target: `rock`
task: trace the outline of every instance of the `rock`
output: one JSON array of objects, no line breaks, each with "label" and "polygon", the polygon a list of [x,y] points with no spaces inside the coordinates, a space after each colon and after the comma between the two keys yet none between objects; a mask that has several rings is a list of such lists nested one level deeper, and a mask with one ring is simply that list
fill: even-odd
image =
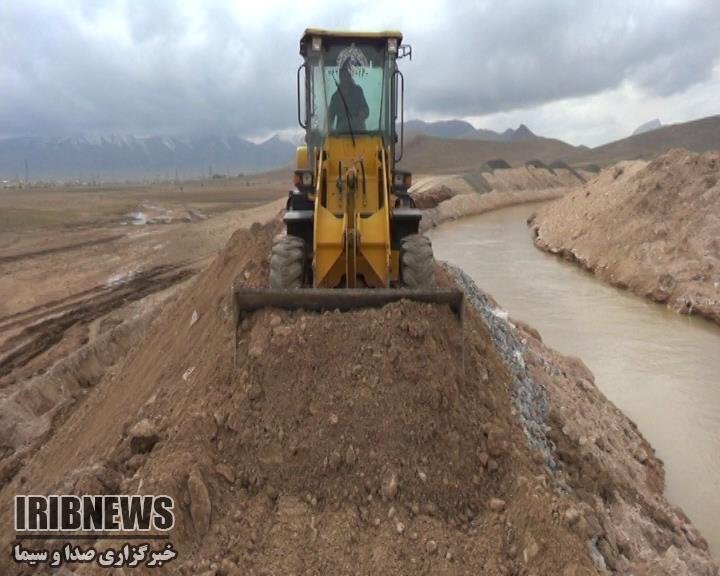
[{"label": "rock", "polygon": [[529,537],[527,545],[523,551],[523,559],[526,564],[533,560],[538,554],[540,550],[539,544],[533,539],[535,538]]},{"label": "rock", "polygon": [[398,533],[399,534],[403,534],[405,530],[405,526],[404,523],[398,521],[396,524],[396,530]]},{"label": "rock", "polygon": [[126,469],[130,472],[135,473],[145,462],[147,457],[143,454],[134,454],[125,464]]},{"label": "rock", "polygon": [[265,491],[268,498],[274,501],[278,499],[279,495],[279,491],[273,485],[269,484],[266,487]]},{"label": "rock", "polygon": [[429,540],[425,543],[425,549],[428,554],[433,555],[437,553],[438,547],[437,543],[433,539]]},{"label": "rock", "polygon": [[207,533],[210,525],[212,508],[208,490],[203,480],[201,473],[195,468],[191,472],[188,478],[187,485],[190,501],[190,512],[194,527],[197,534],[202,535]]},{"label": "rock", "polygon": [[418,470],[418,476],[420,480],[424,483],[427,481],[427,477],[426,473],[420,470],[419,472]]},{"label": "rock", "polygon": [[347,450],[345,454],[345,463],[347,466],[351,466],[355,464],[357,456],[355,451],[352,445],[350,445]]},{"label": "rock", "polygon": [[282,321],[280,317],[276,314],[272,314],[269,323],[270,327],[276,327],[280,325]]},{"label": "rock", "polygon": [[506,503],[504,500],[497,498],[491,498],[487,504],[489,509],[494,512],[499,513],[505,510]]},{"label": "rock", "polygon": [[216,472],[230,484],[234,484],[236,478],[234,470],[228,465],[223,463],[221,463],[216,466]]},{"label": "rock", "polygon": [[336,449],[329,454],[328,463],[329,467],[333,470],[338,470],[340,467],[343,460],[341,455],[339,451]]},{"label": "rock", "polygon": [[594,536],[595,534],[592,528],[585,518],[581,513],[578,518],[575,522],[570,525],[575,533],[579,536],[584,539],[588,539]]},{"label": "rock", "polygon": [[618,552],[605,538],[601,538],[598,543],[598,549],[603,557],[607,567],[613,572],[617,572],[617,568]]},{"label": "rock", "polygon": [[491,456],[496,458],[501,456],[505,451],[505,444],[503,431],[497,428],[493,428],[490,432],[488,436],[488,451]]},{"label": "rock", "polygon": [[385,477],[382,482],[381,489],[381,494],[384,500],[390,500],[394,499],[397,493],[398,489],[398,479],[397,475],[394,471],[390,471]]},{"label": "rock", "polygon": [[438,512],[437,506],[433,501],[428,501],[423,503],[421,508],[426,515],[431,516],[435,516]]},{"label": "rock", "polygon": [[576,508],[570,507],[565,511],[564,515],[564,519],[566,523],[570,526],[572,526],[577,523],[580,518],[581,514]]},{"label": "rock", "polygon": [[258,400],[262,397],[263,391],[261,386],[258,383],[254,382],[248,387],[248,398],[252,401]]},{"label": "rock", "polygon": [[273,336],[279,338],[287,338],[291,336],[292,332],[292,326],[278,326],[273,329]]},{"label": "rock", "polygon": [[239,569],[237,565],[232,561],[226,558],[222,560],[218,572],[219,576],[235,576],[239,573]]},{"label": "rock", "polygon": [[637,446],[634,451],[633,454],[634,458],[639,462],[643,464],[644,464],[648,461],[648,456],[646,452],[641,446]]},{"label": "rock", "polygon": [[198,314],[197,310],[194,310],[191,316],[190,325],[191,326],[192,326],[197,322],[198,318]]},{"label": "rock", "polygon": [[130,448],[134,454],[144,454],[150,452],[159,439],[158,433],[155,427],[151,421],[146,418],[137,423],[129,432],[130,442]]}]

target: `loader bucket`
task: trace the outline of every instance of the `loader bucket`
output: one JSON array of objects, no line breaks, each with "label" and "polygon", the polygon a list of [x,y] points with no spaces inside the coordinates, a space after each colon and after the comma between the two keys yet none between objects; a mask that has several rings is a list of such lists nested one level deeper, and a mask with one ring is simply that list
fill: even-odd
[{"label": "loader bucket", "polygon": [[289,310],[304,310],[318,312],[335,310],[346,311],[365,308],[377,308],[393,302],[405,299],[413,301],[443,305],[448,305],[458,318],[462,321],[463,311],[463,292],[457,289],[280,289],[268,289],[234,288],[233,301],[236,325],[243,315],[265,308],[275,308]]}]

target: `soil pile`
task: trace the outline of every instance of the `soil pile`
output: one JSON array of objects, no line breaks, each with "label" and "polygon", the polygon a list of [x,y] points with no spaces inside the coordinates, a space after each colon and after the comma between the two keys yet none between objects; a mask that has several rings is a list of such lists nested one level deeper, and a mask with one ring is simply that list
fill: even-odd
[{"label": "soil pile", "polygon": [[526,166],[504,170],[496,170],[490,173],[484,173],[485,178],[493,189],[497,191],[523,191],[573,187],[583,183],[583,175],[567,166],[557,168],[549,167],[545,168],[530,164]]},{"label": "soil pile", "polygon": [[414,190],[411,192],[411,196],[415,202],[417,208],[424,210],[437,207],[441,203],[453,197],[458,193],[450,187],[444,184],[440,184],[436,186],[427,187],[421,190]]},{"label": "soil pile", "polygon": [[[265,285],[271,241],[279,226],[275,223],[237,232],[215,262],[159,313],[115,373],[99,382],[38,450],[7,482],[0,493],[0,525],[12,526],[14,494],[115,493],[171,494],[174,498],[176,523],[170,538],[180,557],[165,568],[169,573],[218,575],[334,573],[523,574],[669,573],[717,574],[705,544],[686,519],[662,499],[662,466],[638,432],[598,393],[582,364],[552,356],[531,331],[513,327],[461,272],[437,270],[440,284],[459,283],[466,291],[469,304],[462,323],[446,308],[402,301],[377,310],[319,314],[263,310],[235,323],[230,288]],[[0,560],[0,572],[12,574],[20,571],[5,554]],[[3,531],[0,546],[8,548],[14,534]],[[88,565],[78,573],[106,573]]]},{"label": "soil pile", "polygon": [[539,212],[532,224],[535,230],[537,246],[576,262],[605,280],[656,301],[665,303],[683,314],[700,314],[720,323],[720,152],[697,154],[681,150],[673,150],[651,162],[625,162],[605,170],[595,179]]},{"label": "soil pile", "polygon": [[522,167],[490,170],[476,170],[453,176],[421,176],[411,190],[411,194],[417,206],[424,211],[422,223],[423,230],[436,226],[448,220],[452,220],[466,216],[479,214],[503,207],[522,203],[555,199],[567,193],[574,187],[584,182],[585,175],[568,168],[557,168],[539,167],[540,161]]}]

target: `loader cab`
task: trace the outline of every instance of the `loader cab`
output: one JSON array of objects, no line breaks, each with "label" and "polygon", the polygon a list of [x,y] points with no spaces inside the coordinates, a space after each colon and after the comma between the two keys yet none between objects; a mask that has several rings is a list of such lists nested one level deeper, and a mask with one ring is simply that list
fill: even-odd
[{"label": "loader cab", "polygon": [[394,161],[399,161],[402,154],[403,78],[397,66],[397,59],[410,54],[410,47],[402,45],[402,35],[398,32],[362,33],[342,33],[308,29],[300,41],[300,53],[305,60],[298,70],[298,121],[305,130],[308,157],[313,158],[327,136],[339,136],[350,139],[357,136],[372,135],[381,138],[384,146],[389,148]]},{"label": "loader cab", "polygon": [[[282,247],[288,254],[296,249],[290,243],[297,242],[304,257],[303,283],[319,288],[387,288],[402,283],[401,263],[404,238],[418,235],[421,216],[408,192],[411,181],[410,174],[397,169],[403,150],[403,77],[397,66],[398,59],[411,55],[410,47],[403,45],[401,32],[341,32],[307,29],[301,38],[300,51],[304,61],[297,70],[297,110],[299,123],[305,130],[305,144],[298,147],[293,189],[289,192],[286,212],[283,218],[289,238]],[[278,274],[277,286],[289,285]]]}]

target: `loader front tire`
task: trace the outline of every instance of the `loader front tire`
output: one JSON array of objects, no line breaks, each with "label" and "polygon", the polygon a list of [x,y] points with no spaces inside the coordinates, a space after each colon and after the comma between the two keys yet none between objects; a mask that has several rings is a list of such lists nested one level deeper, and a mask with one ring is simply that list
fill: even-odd
[{"label": "loader front tire", "polygon": [[430,239],[421,234],[413,234],[405,237],[401,241],[400,258],[400,268],[402,284],[406,287],[417,289],[425,289],[434,287],[433,255],[433,251]]},{"label": "loader front tire", "polygon": [[304,284],[306,252],[304,240],[296,236],[288,235],[278,235],[274,240],[271,254],[269,284],[271,289],[287,289],[302,288]]}]

